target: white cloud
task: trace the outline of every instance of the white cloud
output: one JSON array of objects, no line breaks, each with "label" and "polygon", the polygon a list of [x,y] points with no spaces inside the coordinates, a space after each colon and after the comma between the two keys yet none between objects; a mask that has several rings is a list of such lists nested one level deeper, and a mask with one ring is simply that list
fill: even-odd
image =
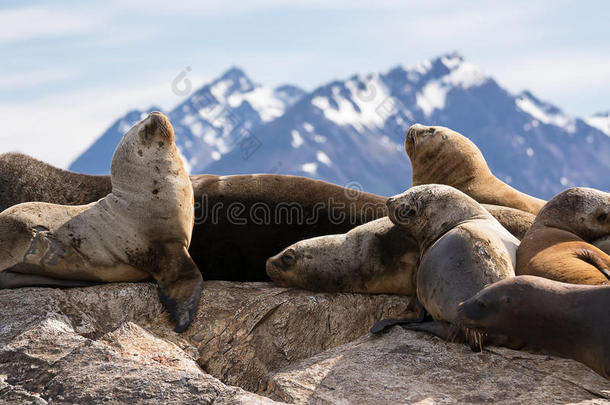
[{"label": "white cloud", "polygon": [[67,35],[71,35],[80,34],[98,29],[103,21],[103,10],[97,10],[93,13],[84,13],[79,11],[59,8],[52,8],[45,6],[32,6],[26,7],[7,9],[0,9],[0,42],[9,42],[40,38],[59,37]]},{"label": "white cloud", "polygon": [[[0,116],[4,117],[2,130],[0,134],[0,153],[15,151],[26,153],[60,167],[66,167],[117,119],[131,109],[143,109],[153,105],[158,105],[165,110],[171,108],[184,98],[172,94],[170,80],[165,80],[161,85],[159,80],[151,81],[128,87],[99,87],[66,92],[33,101],[16,103],[4,102],[0,104]],[[190,77],[193,82],[193,91],[202,84],[203,80]]]}]

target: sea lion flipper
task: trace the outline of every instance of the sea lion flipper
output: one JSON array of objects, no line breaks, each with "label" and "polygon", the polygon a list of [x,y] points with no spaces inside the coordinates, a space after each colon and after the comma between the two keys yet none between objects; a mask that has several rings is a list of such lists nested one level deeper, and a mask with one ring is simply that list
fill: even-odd
[{"label": "sea lion flipper", "polygon": [[170,322],[175,322],[175,326],[174,331],[179,333],[185,330],[191,322],[198,305],[203,282],[200,271],[184,247],[178,252],[174,253],[170,251],[165,255],[159,265],[159,270],[152,274],[158,284],[158,292],[161,302],[168,311]]}]

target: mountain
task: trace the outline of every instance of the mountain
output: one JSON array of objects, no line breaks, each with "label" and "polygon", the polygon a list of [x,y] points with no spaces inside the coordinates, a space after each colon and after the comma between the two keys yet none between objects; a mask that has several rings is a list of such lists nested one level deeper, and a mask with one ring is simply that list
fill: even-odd
[{"label": "mountain", "polygon": [[112,157],[116,147],[126,132],[137,122],[147,116],[147,114],[153,111],[162,111],[159,107],[152,106],[145,110],[132,110],[117,120],[84,152],[69,166],[69,170],[79,172],[98,175],[110,173],[110,168]]},{"label": "mountain", "polygon": [[581,119],[568,116],[558,108],[526,91],[515,95],[502,88],[497,82],[457,53],[451,53],[408,68],[398,66],[385,73],[353,76],[345,80],[335,80],[318,88],[304,97],[277,119],[259,127],[252,134],[260,144],[255,153],[249,155],[236,148],[208,166],[205,171],[209,173],[226,174],[265,172],[304,175],[385,195],[399,193],[411,185],[410,162],[403,150],[404,132],[411,123],[446,126],[458,131],[473,140],[482,151],[492,171],[502,180],[527,193],[547,199],[568,186],[589,186],[605,190],[610,189],[610,137]]},{"label": "mountain", "polygon": [[[167,114],[175,129],[176,143],[187,167],[194,173],[203,171],[208,165],[229,151],[242,139],[259,126],[283,114],[285,110],[301,98],[306,93],[296,86],[286,85],[271,89],[252,82],[240,68],[232,67],[218,78],[199,89]],[[89,148],[70,165],[69,170],[92,174],[109,174],[112,152],[127,129],[141,119],[142,111],[132,111],[118,120]]]},{"label": "mountain", "polygon": [[598,129],[606,134],[610,137],[610,111],[606,111],[608,112],[598,113],[584,120],[589,124],[589,125]]},{"label": "mountain", "polygon": [[[386,72],[354,75],[344,80],[333,80],[308,93],[294,86],[284,86],[272,89],[253,83],[239,68],[231,68],[220,77],[198,90],[168,114],[176,131],[176,142],[192,173],[236,174],[261,172],[302,175],[385,195],[399,193],[411,185],[411,166],[403,148],[405,130],[413,123],[447,126],[469,137],[480,148],[497,177],[526,193],[547,199],[568,186],[589,186],[604,190],[610,189],[610,135],[610,114],[599,114],[585,120],[570,116],[548,102],[539,99],[529,91],[513,94],[503,88],[491,77],[455,52],[408,67],[397,66]],[[115,135],[102,145],[110,149],[111,139],[117,143],[121,136]],[[98,155],[91,151],[85,161]],[[78,171],[90,172],[83,165]]]}]

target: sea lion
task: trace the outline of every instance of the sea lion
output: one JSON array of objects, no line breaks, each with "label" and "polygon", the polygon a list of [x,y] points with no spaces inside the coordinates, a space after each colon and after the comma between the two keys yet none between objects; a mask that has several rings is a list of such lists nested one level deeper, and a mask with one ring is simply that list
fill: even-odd
[{"label": "sea lion", "polygon": [[408,129],[405,142],[405,150],[411,161],[413,174],[413,185],[434,184],[444,184],[449,185],[465,193],[480,203],[484,203],[510,207],[535,214],[541,209],[545,201],[525,194],[514,189],[495,177],[490,170],[481,152],[474,143],[462,135],[448,128],[437,126],[426,126],[419,124],[414,124]]},{"label": "sea lion", "polygon": [[415,296],[415,276],[419,259],[419,248],[414,238],[400,227],[393,224],[387,216],[357,227],[344,234],[322,236],[297,242],[275,256],[268,259],[266,267],[268,275],[276,285],[284,287],[295,287],[313,291],[398,294]]},{"label": "sea lion", "polygon": [[112,192],[112,186],[110,176],[101,176],[85,175],[60,169],[26,155],[18,153],[5,153],[0,155],[0,212],[14,205],[25,202],[46,202],[63,205],[83,205],[99,200]]},{"label": "sea lion", "polygon": [[502,226],[518,239],[521,240],[533,223],[535,219],[535,215],[528,212],[513,208],[488,204],[481,204],[481,206],[487,210]]},{"label": "sea lion", "polygon": [[124,136],[117,147],[112,159],[111,174],[112,192],[97,202],[86,205],[73,206],[36,202],[16,204],[0,213],[0,271],[8,270],[12,273],[59,280],[78,281],[103,282],[156,280],[161,300],[170,313],[170,319],[176,322],[175,328],[177,332],[183,331],[190,323],[198,303],[202,284],[202,275],[188,253],[194,218],[193,189],[175,145],[173,128],[165,116],[158,112],[154,112],[132,127]]},{"label": "sea lion", "polygon": [[459,306],[458,313],[462,325],[487,333],[499,333],[523,339],[529,343],[571,358],[583,363],[607,379],[610,379],[610,310],[608,304],[610,300],[610,286],[591,286],[568,284],[533,276],[519,276],[490,285]]},{"label": "sea lion", "polygon": [[[386,197],[376,195],[308,178],[284,175],[258,174],[226,176],[204,175],[190,176],[194,188],[195,202],[195,222],[189,253],[207,278],[236,281],[269,281],[265,269],[266,260],[288,246],[301,240],[318,236],[344,233],[357,226],[387,215]],[[64,171],[25,155],[15,154],[0,155],[0,211],[20,202],[35,201],[63,204],[87,204],[105,196],[111,188],[110,177],[79,174]],[[505,207],[483,205],[506,227],[520,237],[527,222],[527,214]],[[6,274],[0,273],[0,286],[15,286],[14,279],[4,281]],[[40,173],[51,180],[47,182],[41,181]]]},{"label": "sea lion", "polygon": [[390,220],[411,234],[418,241],[421,257],[416,278],[417,299],[437,323],[414,325],[412,329],[429,331],[445,338],[449,338],[459,326],[457,315],[458,304],[468,299],[488,285],[507,278],[514,277],[515,256],[519,241],[511,234],[475,200],[455,188],[445,185],[420,185],[412,188],[400,195],[392,197],[387,201]]},{"label": "sea lion", "polygon": [[538,214],[534,223],[526,234],[517,252],[516,275],[533,275],[567,283],[580,284],[608,284],[610,277],[610,256],[592,244],[592,242],[610,235],[610,193],[587,188],[571,188],[559,193],[548,202]]}]

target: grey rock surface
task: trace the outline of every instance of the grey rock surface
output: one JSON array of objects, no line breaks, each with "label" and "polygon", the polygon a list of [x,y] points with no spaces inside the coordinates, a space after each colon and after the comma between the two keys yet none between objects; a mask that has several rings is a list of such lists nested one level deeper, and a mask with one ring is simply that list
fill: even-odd
[{"label": "grey rock surface", "polygon": [[381,336],[366,335],[353,342],[334,348],[305,360],[297,362],[265,377],[265,395],[292,403],[337,404],[387,404],[506,403],[539,404],[610,403],[610,383],[580,363],[547,355],[492,347],[475,354],[465,345],[447,342],[420,332],[407,331],[394,326],[389,332]]},{"label": "grey rock surface", "polygon": [[408,298],[395,296],[347,294],[322,294],[279,288],[267,283],[233,283],[217,281],[206,283],[194,322],[184,334],[175,334],[159,302],[154,283],[113,284],[67,290],[30,288],[0,291],[0,404],[149,403],[265,404],[280,401],[295,403],[496,403],[609,403],[610,383],[577,362],[540,354],[491,347],[481,354],[474,354],[464,345],[446,342],[422,333],[408,332],[396,327],[380,337],[371,336],[366,331],[379,318],[407,316]]}]

